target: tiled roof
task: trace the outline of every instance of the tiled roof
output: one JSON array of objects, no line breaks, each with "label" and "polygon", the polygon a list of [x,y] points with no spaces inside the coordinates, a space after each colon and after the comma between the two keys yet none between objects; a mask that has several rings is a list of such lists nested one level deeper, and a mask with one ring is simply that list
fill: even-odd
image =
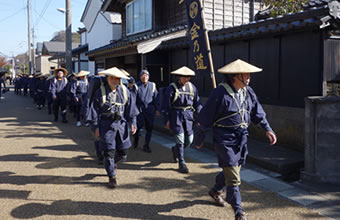
[{"label": "tiled roof", "polygon": [[307,3],[303,6],[305,9],[315,7],[319,7],[327,4],[331,1],[333,0],[309,0],[308,3]]},{"label": "tiled roof", "polygon": [[183,25],[180,25],[163,30],[157,32],[151,33],[149,33],[142,35],[130,37],[126,37],[122,39],[111,42],[111,44],[106,45],[102,47],[94,49],[95,50],[88,51],[88,55],[90,56],[100,52],[101,53],[110,50],[118,48],[125,48],[132,47],[136,46],[137,43],[144,41],[153,39],[162,36],[172,33],[174,33],[188,28],[186,24],[181,24]]},{"label": "tiled roof", "polygon": [[[252,22],[248,24],[218,30],[209,32],[209,38],[212,43],[216,43],[228,41],[233,40],[239,40],[252,38],[256,38],[260,36],[264,36],[277,33],[287,32],[308,29],[312,29],[319,30],[322,23],[321,19],[329,15],[329,10],[327,5],[313,8],[297,13],[290,14],[283,16],[279,16],[275,18],[269,18]],[[176,47],[188,47],[188,38],[181,38],[179,39],[173,40],[165,42],[158,48],[162,49],[168,49]]]},{"label": "tiled roof", "polygon": [[[61,52],[65,51],[65,42],[50,41],[47,41],[43,42],[43,48],[45,47],[48,52],[51,53]],[[72,43],[72,49],[76,48],[77,46],[78,48],[79,43]]]},{"label": "tiled roof", "polygon": [[84,52],[88,50],[88,44],[83,44],[85,45],[80,45],[79,47],[75,48],[72,50],[72,54],[78,54]]}]

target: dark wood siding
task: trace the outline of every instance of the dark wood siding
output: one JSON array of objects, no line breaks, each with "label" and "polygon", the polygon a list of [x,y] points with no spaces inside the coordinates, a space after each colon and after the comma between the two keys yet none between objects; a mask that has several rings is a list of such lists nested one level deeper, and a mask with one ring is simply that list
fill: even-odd
[{"label": "dark wood siding", "polygon": [[324,43],[324,81],[340,81],[340,39],[326,39]]},{"label": "dark wood siding", "polygon": [[126,15],[125,4],[124,6],[124,10],[122,14],[121,13],[122,25],[122,37],[123,39],[126,35]]},{"label": "dark wood siding", "polygon": [[155,30],[167,29],[168,28],[174,26],[178,24],[182,24],[187,22],[187,18],[185,5],[184,2],[180,5],[178,0],[170,0],[166,1],[162,0],[154,0],[155,4],[155,8],[158,9],[155,13]]},{"label": "dark wood siding", "polygon": [[150,53],[145,56],[146,62],[146,68],[150,73],[150,80],[154,82],[157,82],[157,86],[158,88],[163,87],[165,87],[169,85],[169,72],[168,59],[168,55],[169,54],[164,51],[163,52],[157,51],[153,51],[155,52]]},{"label": "dark wood siding", "polygon": [[280,68],[279,63],[280,55],[279,57],[280,38],[264,38],[266,39],[253,40],[251,43],[249,48],[250,52],[250,58],[249,60],[252,64],[262,68],[263,70],[262,72],[251,74],[251,85],[255,90],[258,96],[261,97],[261,103],[269,103],[278,102],[279,98],[279,94],[280,86],[279,78],[280,74],[279,69]]},{"label": "dark wood siding", "polygon": [[[265,104],[295,107],[304,107],[304,97],[322,95],[322,90],[323,54],[322,50],[323,46],[320,32],[308,32],[302,33],[295,33],[258,39],[253,39],[241,41],[231,41],[221,44],[212,45],[212,53],[214,64],[217,85],[222,81],[223,75],[218,73],[218,69],[225,65],[239,58],[263,69],[262,72],[252,74],[251,87],[253,87],[257,94],[261,103]],[[188,49],[175,49],[177,50],[168,51],[170,71],[179,67],[185,65],[193,69],[192,59],[192,55]],[[205,75],[197,75],[191,80],[199,90],[200,95],[205,97],[209,95],[212,88],[211,77],[207,74]],[[333,64],[333,69],[339,68],[338,63]],[[336,47],[331,45],[338,42],[329,42],[329,47]],[[340,59],[332,57],[333,60]],[[336,53],[330,51],[329,49],[329,53]],[[333,72],[338,70],[329,70]],[[171,81],[174,79],[170,76]]]},{"label": "dark wood siding", "polygon": [[[212,52],[212,56],[214,65],[215,74],[216,82],[217,84],[221,83],[224,77],[223,78],[223,74],[219,74],[217,70],[223,66],[224,66],[225,61],[224,60],[224,52],[225,48],[224,45],[212,45],[211,48]],[[210,77],[209,81],[210,85],[212,85],[212,81]]]},{"label": "dark wood siding", "polygon": [[300,33],[298,34],[290,35],[282,37],[281,42],[280,86],[280,103],[289,106],[304,107],[304,97],[322,95],[321,63],[320,50],[320,33]]},{"label": "dark wood siding", "polygon": [[239,58],[240,59],[247,61],[249,57],[248,52],[248,42],[246,41],[239,41],[237,42],[229,43],[225,45],[225,63],[229,63]]}]

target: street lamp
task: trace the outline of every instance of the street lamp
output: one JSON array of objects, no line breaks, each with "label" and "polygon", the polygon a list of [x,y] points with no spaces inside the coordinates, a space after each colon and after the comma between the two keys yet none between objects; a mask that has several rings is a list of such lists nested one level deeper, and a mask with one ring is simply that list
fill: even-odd
[{"label": "street lamp", "polygon": [[62,8],[57,8],[58,11],[64,13],[65,13],[66,27],[65,50],[65,56],[66,68],[69,73],[72,73],[72,40],[71,15],[71,0],[65,0],[66,9]]},{"label": "street lamp", "polygon": [[66,13],[66,10],[63,8],[57,8],[58,11],[62,13]]}]

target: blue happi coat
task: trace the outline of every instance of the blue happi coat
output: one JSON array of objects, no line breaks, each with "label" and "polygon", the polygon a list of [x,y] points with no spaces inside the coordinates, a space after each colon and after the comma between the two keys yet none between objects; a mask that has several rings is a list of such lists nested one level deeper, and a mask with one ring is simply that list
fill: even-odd
[{"label": "blue happi coat", "polygon": [[45,79],[40,79],[40,78],[36,81],[35,86],[35,90],[38,94],[39,92],[41,96],[43,96],[45,87]]},{"label": "blue happi coat", "polygon": [[[100,88],[96,91],[93,103],[94,108],[98,116],[98,122],[96,123],[99,130],[102,147],[105,150],[109,150],[114,149],[121,150],[129,148],[131,146],[129,130],[130,125],[133,124],[136,128],[136,117],[138,113],[136,106],[132,102],[131,95],[127,88],[126,89],[128,99],[125,105],[120,106],[112,105],[113,102],[121,103],[125,103],[122,85],[118,85],[116,92],[116,100],[113,100],[113,93],[109,85],[105,84],[105,102],[103,105],[103,98],[102,91]],[[115,120],[111,117],[112,113],[117,113],[118,111],[121,118],[120,120]],[[120,140],[117,144],[117,135]]]},{"label": "blue happi coat", "polygon": [[83,80],[78,80],[71,84],[70,92],[72,96],[72,98],[75,102],[75,98],[77,98],[79,99],[79,103],[74,103],[77,104],[82,105],[83,103],[87,103],[88,95],[87,97],[88,87],[89,87],[87,79]]},{"label": "blue happi coat", "polygon": [[24,77],[19,77],[17,81],[16,80],[16,85],[18,89],[22,89],[23,87],[24,81]]},{"label": "blue happi coat", "polygon": [[192,95],[190,95],[190,88],[189,81],[183,88],[179,81],[176,81],[175,84],[179,91],[180,92],[185,92],[185,94],[180,94],[176,100],[174,100],[176,92],[174,85],[169,85],[166,90],[162,104],[162,111],[164,114],[165,122],[170,121],[170,128],[174,134],[178,134],[186,132],[190,136],[193,132],[194,118],[194,114],[198,114],[201,111],[202,107],[198,93],[197,89],[192,83]]},{"label": "blue happi coat", "polygon": [[[244,103],[240,103],[240,98],[233,86],[229,86],[234,93],[234,99],[221,84],[217,88],[212,91],[207,101],[198,116],[198,121],[200,124],[200,131],[203,132],[209,127],[213,127],[213,138],[220,168],[221,167],[237,166],[244,164],[248,153],[247,144],[247,139],[248,133],[247,129],[251,121],[268,131],[272,131],[271,127],[266,119],[266,115],[261,105],[258,100],[256,95],[252,88],[248,86],[241,90],[245,93]],[[204,135],[196,135],[196,139],[201,137]]]},{"label": "blue happi coat", "polygon": [[3,87],[7,87],[5,85],[5,83],[2,77],[0,77],[0,88],[1,90],[3,84],[5,86]]},{"label": "blue happi coat", "polygon": [[57,97],[58,99],[61,98],[66,100],[66,91],[67,79],[63,77],[62,80],[57,80],[56,78],[52,78],[50,81],[49,91],[50,89],[52,96],[53,97]]},{"label": "blue happi coat", "polygon": [[49,100],[50,98],[51,100],[51,96],[50,83],[51,79],[46,79],[44,82],[44,92],[45,98]]},{"label": "blue happi coat", "polygon": [[89,102],[88,107],[89,105],[89,111],[88,111],[86,116],[86,120],[90,122],[94,125],[96,126],[97,121],[98,117],[93,105],[93,101],[95,97],[97,89],[100,88],[101,84],[106,84],[106,76],[99,76],[97,75],[89,78],[89,83],[88,94]]},{"label": "blue happi coat", "polygon": [[153,124],[153,122],[155,114],[155,109],[159,110],[158,96],[158,92],[156,88],[155,89],[155,84],[151,82],[147,82],[146,86],[140,81],[136,83],[138,87],[137,91],[136,100],[136,104],[138,109],[140,113],[138,116],[137,123],[139,124],[143,124],[145,119],[146,120],[150,123],[148,124]]}]

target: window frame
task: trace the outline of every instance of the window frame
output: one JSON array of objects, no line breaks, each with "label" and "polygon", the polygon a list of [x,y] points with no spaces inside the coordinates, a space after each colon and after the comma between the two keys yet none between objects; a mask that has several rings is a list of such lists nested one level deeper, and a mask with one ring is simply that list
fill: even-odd
[{"label": "window frame", "polygon": [[[153,21],[152,19],[153,15],[153,11],[152,4],[153,0],[134,0],[125,5],[127,6],[125,7],[126,17],[125,28],[126,34],[127,36],[132,35],[139,33],[146,32],[144,31],[152,30],[153,26]],[[134,6],[138,1],[143,1],[144,5],[144,9],[147,8],[147,1],[150,1],[151,8],[150,6],[150,11],[148,14],[145,9],[144,12],[144,27],[145,27],[147,23],[147,19],[150,19],[150,26],[136,31],[134,27],[136,25],[134,17],[135,13],[133,12],[135,11]],[[130,9],[131,13],[129,15],[128,12],[128,8],[131,7]],[[147,18],[146,15],[147,15],[150,14],[150,18]],[[128,32],[128,29],[132,29],[133,31]],[[128,17],[131,17],[131,20],[128,20]]]}]

